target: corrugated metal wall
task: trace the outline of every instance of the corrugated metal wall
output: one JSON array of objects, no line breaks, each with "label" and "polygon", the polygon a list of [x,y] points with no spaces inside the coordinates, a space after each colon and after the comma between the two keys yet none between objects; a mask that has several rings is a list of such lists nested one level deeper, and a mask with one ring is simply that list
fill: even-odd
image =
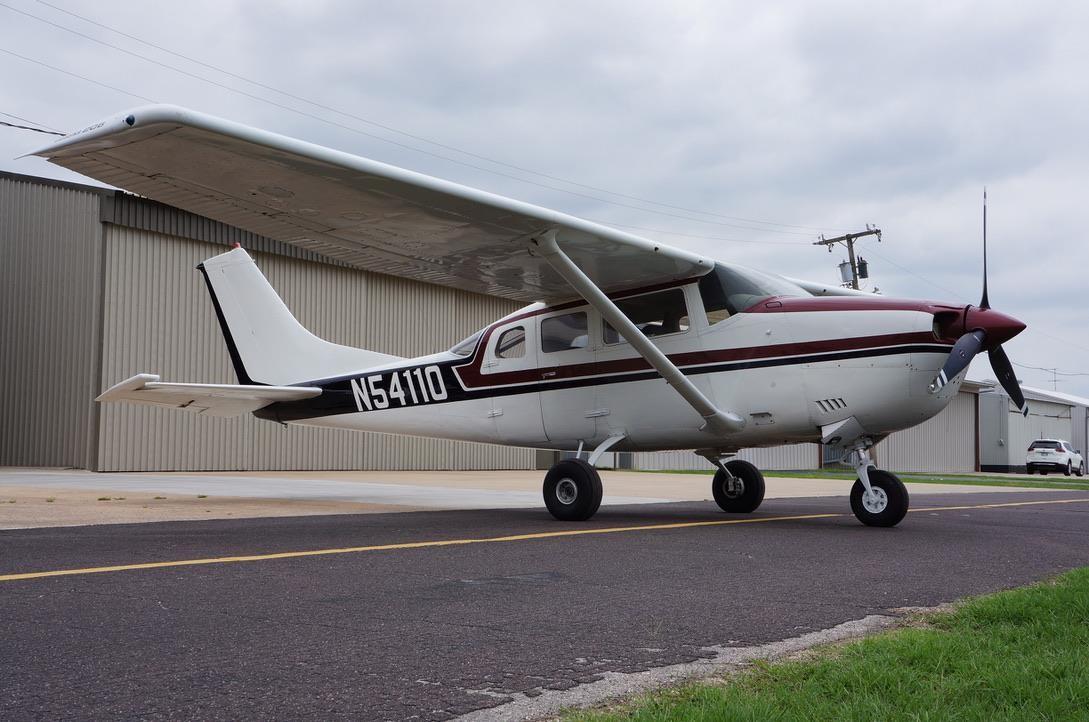
[{"label": "corrugated metal wall", "polygon": [[[427,469],[534,468],[534,451],[487,445],[279,425],[250,417],[215,419],[155,408],[110,404],[101,410],[99,470],[335,469]],[[236,383],[207,292],[195,264],[226,249],[222,246],[107,223],[103,344],[102,389],[137,372],[159,373],[165,380]],[[466,292],[266,253],[254,253],[255,260],[298,318],[312,332],[331,341],[404,356],[414,356],[446,348],[478,328],[514,309],[515,303]]]},{"label": "corrugated metal wall", "polygon": [[[169,207],[127,195],[0,173],[0,394],[0,465],[76,466],[103,470],[505,468],[534,468],[534,451],[465,443],[281,426],[252,418],[212,419],[164,410],[118,405],[99,408],[91,401],[100,390],[139,371],[159,372],[165,379],[231,383],[235,381],[207,293],[194,265],[238,241],[250,251],[301,322],[314,332],[333,341],[411,357],[442,348],[515,308],[511,302],[349,269],[336,261]],[[897,471],[969,471],[975,466],[973,395],[962,391],[946,411],[922,425],[894,435],[878,446],[879,465]],[[1024,465],[1024,449],[1039,436],[1076,439],[1069,405],[1034,400],[1029,420],[1009,416],[1009,465]],[[805,444],[744,451],[739,455],[765,469],[816,469],[817,446]],[[708,464],[690,452],[634,453],[634,469],[704,469]]]},{"label": "corrugated metal wall", "polygon": [[976,427],[975,394],[961,390],[942,412],[917,426],[894,433],[875,447],[877,467],[895,472],[971,472],[975,470],[976,456]]},{"label": "corrugated metal wall", "polygon": [[[818,450],[816,444],[795,444],[782,446],[742,450],[738,455],[739,458],[749,461],[762,470],[810,470],[819,468],[818,461]],[[670,451],[668,452],[638,452],[633,454],[633,468],[647,470],[707,470],[711,468],[708,462],[691,451]]]},{"label": "corrugated metal wall", "polygon": [[86,467],[93,464],[95,411],[91,400],[97,392],[98,269],[101,261],[101,227],[98,221],[100,194],[56,184],[43,184],[0,175],[0,393],[0,465],[67,466]]}]

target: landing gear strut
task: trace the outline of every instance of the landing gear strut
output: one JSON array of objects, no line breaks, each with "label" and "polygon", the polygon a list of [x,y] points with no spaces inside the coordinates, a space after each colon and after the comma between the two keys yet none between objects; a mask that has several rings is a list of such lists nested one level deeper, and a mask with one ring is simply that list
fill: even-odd
[{"label": "landing gear strut", "polygon": [[850,501],[852,510],[859,521],[868,526],[891,527],[899,523],[907,513],[909,506],[909,496],[906,488],[899,478],[890,472],[877,469],[872,464],[868,451],[868,445],[860,445],[850,451],[849,461],[855,466],[858,477],[851,490]]}]

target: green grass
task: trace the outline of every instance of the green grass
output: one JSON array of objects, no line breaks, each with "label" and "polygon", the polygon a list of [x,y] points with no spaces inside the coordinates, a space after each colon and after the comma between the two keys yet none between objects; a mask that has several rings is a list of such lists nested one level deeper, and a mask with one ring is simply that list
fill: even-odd
[{"label": "green grass", "polygon": [[1063,575],[1054,582],[973,599],[952,612],[923,616],[923,623],[818,652],[813,660],[758,664],[733,680],[692,684],[646,696],[613,711],[568,713],[565,720],[661,722],[670,721],[836,719],[863,720],[1089,720],[1089,567]]},{"label": "green grass", "polygon": [[[987,486],[1089,490],[1089,477],[1065,477],[1060,474],[1057,478],[1047,477],[1026,478],[1022,477],[943,474],[897,473],[898,477],[904,482],[934,484],[954,484],[976,486]],[[812,470],[765,472],[765,476],[771,478],[802,478],[848,480],[856,478],[852,471]],[[640,470],[649,473],[674,473],[708,475],[714,475],[714,469],[701,469],[699,470],[662,470],[658,471]]]}]

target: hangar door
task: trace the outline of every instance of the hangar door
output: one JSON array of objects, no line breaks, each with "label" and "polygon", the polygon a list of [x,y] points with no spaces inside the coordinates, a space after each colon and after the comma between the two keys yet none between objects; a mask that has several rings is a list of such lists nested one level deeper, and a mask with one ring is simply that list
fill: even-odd
[{"label": "hangar door", "polygon": [[877,466],[895,472],[975,472],[977,435],[975,405],[976,395],[970,392],[960,391],[953,400],[942,412],[921,424],[892,434],[877,446]]}]

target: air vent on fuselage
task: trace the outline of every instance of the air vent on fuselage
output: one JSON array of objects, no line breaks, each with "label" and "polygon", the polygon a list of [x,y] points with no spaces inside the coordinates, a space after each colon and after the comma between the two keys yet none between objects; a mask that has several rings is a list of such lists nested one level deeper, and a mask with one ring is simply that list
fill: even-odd
[{"label": "air vent on fuselage", "polygon": [[830,399],[818,400],[815,402],[823,413],[831,413],[838,410],[845,409],[847,406],[845,402],[842,398],[834,398]]}]

